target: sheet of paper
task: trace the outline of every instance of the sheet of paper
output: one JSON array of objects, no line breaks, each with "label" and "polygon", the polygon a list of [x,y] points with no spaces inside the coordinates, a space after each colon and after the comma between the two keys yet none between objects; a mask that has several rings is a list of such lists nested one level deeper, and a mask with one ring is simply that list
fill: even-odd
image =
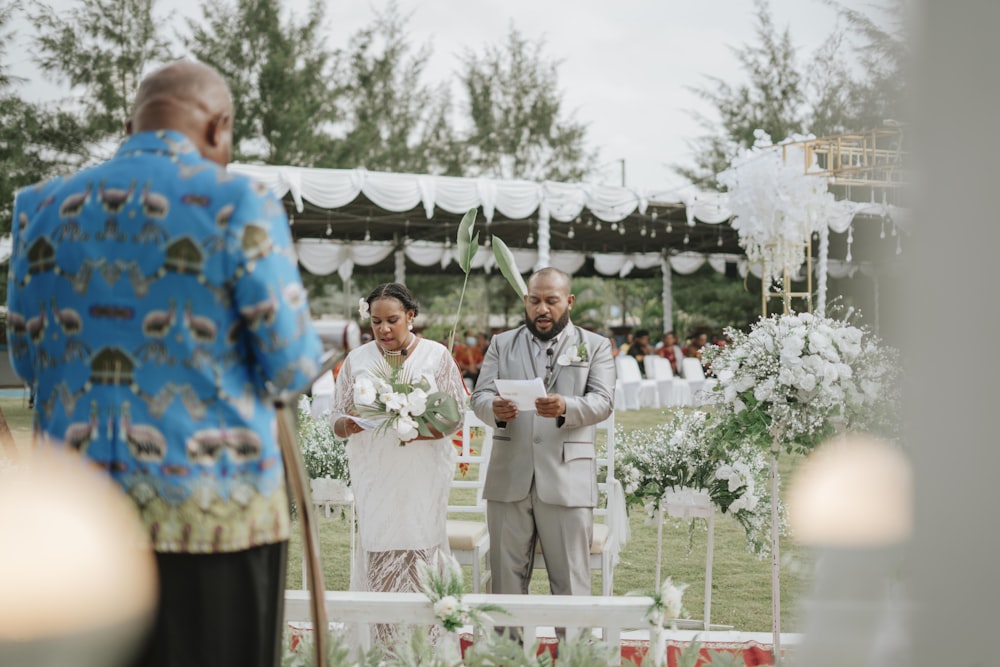
[{"label": "sheet of paper", "polygon": [[354,416],[348,416],[348,418],[355,422],[364,429],[368,430],[372,430],[378,427],[384,420],[378,419],[371,419]]},{"label": "sheet of paper", "polygon": [[520,411],[535,411],[535,399],[543,398],[547,395],[543,382],[539,377],[529,380],[513,380],[495,379],[495,385],[501,397],[513,401]]}]

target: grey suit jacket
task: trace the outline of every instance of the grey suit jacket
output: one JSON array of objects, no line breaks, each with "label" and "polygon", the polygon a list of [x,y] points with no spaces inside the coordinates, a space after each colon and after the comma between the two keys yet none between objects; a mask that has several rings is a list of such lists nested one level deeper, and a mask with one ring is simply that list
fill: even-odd
[{"label": "grey suit jacket", "polygon": [[471,398],[472,409],[481,420],[489,424],[497,424],[484,487],[484,497],[488,500],[515,502],[527,497],[534,477],[539,498],[547,503],[569,507],[595,507],[597,500],[595,426],[612,414],[616,372],[609,339],[568,324],[553,355],[555,360],[582,342],[586,346],[587,360],[568,365],[554,364],[549,391],[563,396],[566,402],[565,416],[557,419],[540,417],[534,412],[521,411],[514,421],[497,423],[492,408],[493,399],[497,396],[495,379],[530,379],[536,377],[532,360],[531,335],[525,326],[494,336],[486,353],[480,375]]}]

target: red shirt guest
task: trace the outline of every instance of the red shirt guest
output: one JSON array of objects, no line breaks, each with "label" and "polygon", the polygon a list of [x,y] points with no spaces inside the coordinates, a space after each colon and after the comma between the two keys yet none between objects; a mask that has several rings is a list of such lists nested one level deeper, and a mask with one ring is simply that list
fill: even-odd
[{"label": "red shirt guest", "polygon": [[684,354],[681,348],[678,344],[678,339],[674,330],[663,334],[662,342],[658,345],[656,350],[658,355],[665,358],[670,362],[672,369],[674,375],[680,375],[682,371],[679,365],[680,360],[683,358]]}]

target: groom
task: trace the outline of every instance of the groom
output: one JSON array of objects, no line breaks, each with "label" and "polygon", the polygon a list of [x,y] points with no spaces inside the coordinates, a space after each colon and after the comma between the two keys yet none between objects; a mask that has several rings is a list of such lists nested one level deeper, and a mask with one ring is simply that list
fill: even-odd
[{"label": "groom", "polygon": [[[569,319],[574,300],[569,275],[555,268],[543,268],[532,275],[527,284],[524,326],[496,335],[489,347],[470,403],[479,419],[496,427],[484,491],[486,497],[493,593],[528,594],[537,540],[541,544],[552,595],[589,595],[591,591],[589,556],[593,532],[593,509],[597,501],[595,426],[612,414],[616,374],[609,339],[574,326]],[[498,395],[495,379],[522,380],[541,378],[546,385],[547,397],[536,399],[533,410],[519,410],[515,403]]]}]

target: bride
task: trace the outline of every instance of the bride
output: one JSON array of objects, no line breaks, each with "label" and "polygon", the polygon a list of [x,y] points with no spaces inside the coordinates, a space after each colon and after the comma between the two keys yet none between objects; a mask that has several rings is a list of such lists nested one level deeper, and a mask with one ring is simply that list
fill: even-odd
[{"label": "bride", "polygon": [[[351,483],[357,504],[359,535],[359,559],[351,581],[351,590],[389,592],[418,592],[417,562],[431,562],[435,554],[448,555],[446,516],[449,491],[456,464],[456,452],[447,432],[429,438],[421,436],[402,444],[394,429],[377,432],[365,428],[351,417],[359,415],[355,402],[355,385],[360,378],[375,379],[379,367],[405,367],[412,377],[429,376],[432,381],[431,391],[442,391],[454,397],[463,412],[468,396],[458,367],[445,346],[416,336],[412,331],[418,305],[410,291],[400,283],[388,283],[377,286],[361,304],[362,314],[369,312],[374,340],[350,352],[339,373],[330,419],[335,435],[348,439],[347,449]],[[397,629],[383,625],[375,627],[375,640],[383,644],[391,641]]]}]

